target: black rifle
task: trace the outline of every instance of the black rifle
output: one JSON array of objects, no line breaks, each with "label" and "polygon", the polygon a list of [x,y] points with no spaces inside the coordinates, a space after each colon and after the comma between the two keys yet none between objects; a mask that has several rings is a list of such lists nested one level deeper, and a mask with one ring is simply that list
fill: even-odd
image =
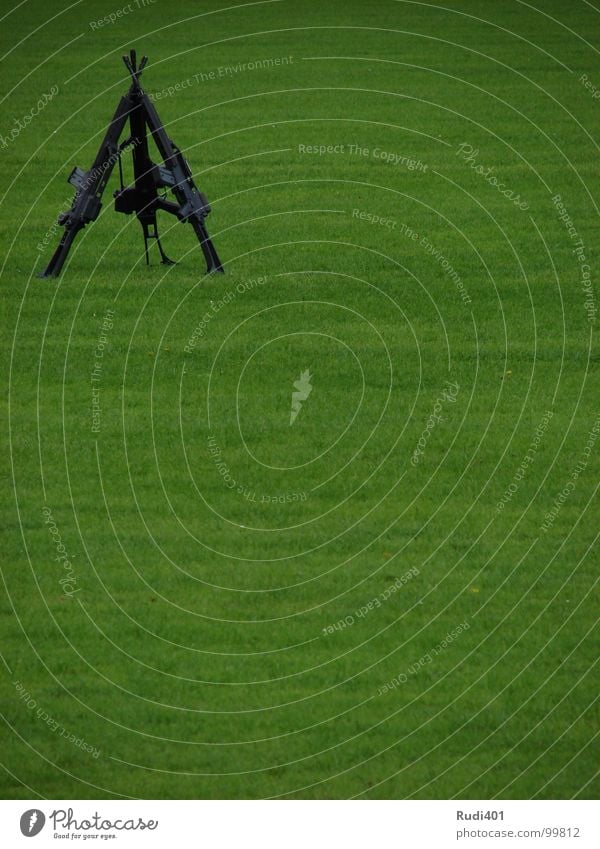
[{"label": "black rifle", "polygon": [[[132,81],[129,91],[121,98],[92,166],[87,173],[76,166],[67,180],[77,189],[70,209],[60,214],[57,223],[66,227],[59,244],[46,268],[38,277],[51,277],[59,274],[77,233],[88,223],[96,220],[100,212],[102,195],[115,164],[119,162],[120,188],[114,192],[115,210],[127,214],[135,213],[143,229],[146,261],[149,265],[148,240],[155,238],[162,263],[173,264],[164,252],[158,236],[156,211],[163,210],[192,225],[206,259],[207,273],[224,271],[217,252],[208,234],[204,221],[211,208],[205,195],[195,186],[190,168],[181,151],[168,136],[152,103],[140,85],[139,78],[148,61],[145,55],[137,68],[135,50],[130,50],[130,56],[123,56],[123,60],[131,75]],[[126,188],[123,184],[121,154],[130,145],[133,149],[134,184]],[[153,163],[149,155],[147,131],[149,130],[163,161],[162,167]],[[157,193],[159,189],[171,189],[176,199],[176,203]],[[119,138],[128,119],[130,123],[130,135],[119,145]]]}]

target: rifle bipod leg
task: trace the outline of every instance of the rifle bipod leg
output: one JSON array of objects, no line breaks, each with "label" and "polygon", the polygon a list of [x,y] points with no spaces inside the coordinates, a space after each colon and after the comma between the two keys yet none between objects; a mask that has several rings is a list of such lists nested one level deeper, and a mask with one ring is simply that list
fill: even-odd
[{"label": "rifle bipod leg", "polygon": [[150,221],[141,220],[144,238],[144,247],[145,251],[146,265],[150,264],[149,260],[148,243],[148,239],[153,239],[156,241],[161,258],[161,264],[172,265],[177,264],[165,254],[159,238],[156,217],[155,217]]}]

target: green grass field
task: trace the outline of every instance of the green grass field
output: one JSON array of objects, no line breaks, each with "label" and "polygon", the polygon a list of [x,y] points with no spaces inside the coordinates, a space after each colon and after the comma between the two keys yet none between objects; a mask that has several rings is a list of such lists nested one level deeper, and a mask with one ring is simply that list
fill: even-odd
[{"label": "green grass field", "polygon": [[[237,6],[188,0],[96,0],[69,8],[65,0],[31,1],[6,12],[2,25],[2,278],[5,433],[2,638],[3,798],[590,798],[598,794],[597,609],[600,381],[597,339],[600,85],[600,9],[597,2],[448,0],[438,5],[414,2],[261,2]],[[227,273],[208,277],[192,229],[163,214],[159,221],[164,249],[178,264],[145,266],[140,224],[112,210],[113,172],[100,218],[81,233],[59,279],[37,280],[59,237],[53,222],[73,196],[65,180],[74,166],[89,168],[118,99],[130,85],[120,56],[134,46],[151,58],[141,81],[214,207],[207,223]],[[295,381],[302,396],[290,425]]]}]

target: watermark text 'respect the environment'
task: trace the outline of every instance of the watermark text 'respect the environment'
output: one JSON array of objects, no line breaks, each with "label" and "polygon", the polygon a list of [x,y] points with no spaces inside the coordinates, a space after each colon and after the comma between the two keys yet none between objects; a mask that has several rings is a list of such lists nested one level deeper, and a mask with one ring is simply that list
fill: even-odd
[{"label": "watermark text 'respect the environment'", "polygon": [[443,253],[431,242],[427,236],[421,235],[413,228],[402,221],[399,230],[399,234],[410,240],[419,244],[425,251],[430,256],[437,262],[453,282],[461,297],[462,301],[466,304],[471,304],[472,302],[461,277]]},{"label": "watermark text 'respect the environment'", "polygon": [[390,230],[394,230],[397,224],[397,220],[386,217],[363,210],[357,209],[352,209],[352,217],[365,222],[383,227],[385,227]]},{"label": "watermark text 'respect the environment'", "polygon": [[[105,173],[108,169],[112,168],[119,159],[121,153],[113,151],[101,165],[91,168],[85,175],[85,177],[77,188],[76,197],[82,192],[90,188],[95,181]],[[44,252],[46,248],[63,225],[59,221],[59,215],[47,230],[43,238],[36,246],[39,252]],[[73,199],[70,195],[63,202],[60,207],[61,211],[64,209],[70,209],[73,203]],[[133,137],[127,146],[133,148],[140,144],[141,140]]]},{"label": "watermark text 'respect the environment'", "polygon": [[158,101],[172,96],[183,90],[205,83],[233,77],[239,74],[261,70],[267,70],[293,64],[294,56],[284,56],[282,57],[266,57],[247,62],[242,62],[231,65],[224,65],[208,71],[199,72],[161,90],[147,92],[151,101]]}]

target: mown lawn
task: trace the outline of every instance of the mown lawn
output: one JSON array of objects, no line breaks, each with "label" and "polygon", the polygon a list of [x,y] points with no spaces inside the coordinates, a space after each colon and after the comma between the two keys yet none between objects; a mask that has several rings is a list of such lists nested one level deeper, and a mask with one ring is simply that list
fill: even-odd
[{"label": "mown lawn", "polygon": [[[65,798],[588,798],[597,794],[597,686],[594,682],[600,413],[597,334],[598,144],[600,79],[598,9],[585,3],[450,0],[439,6],[404,2],[268,2],[228,8],[182,0],[142,4],[100,26],[118,7],[110,0],[78,5],[34,0],[9,13],[2,24],[3,65],[2,278],[5,432],[2,651],[4,797]],[[151,57],[141,80],[214,207],[208,224],[227,274],[208,278],[193,232],[165,215],[160,220],[163,245],[178,265],[145,267],[139,224],[112,211],[113,173],[100,218],[81,235],[59,280],[38,280],[58,238],[47,234],[71,190],[64,181],[75,164],[88,169],[119,96],[128,86],[120,56],[132,46]],[[12,141],[9,132],[52,85],[59,91]],[[290,426],[293,386],[308,369],[299,414]]]}]

